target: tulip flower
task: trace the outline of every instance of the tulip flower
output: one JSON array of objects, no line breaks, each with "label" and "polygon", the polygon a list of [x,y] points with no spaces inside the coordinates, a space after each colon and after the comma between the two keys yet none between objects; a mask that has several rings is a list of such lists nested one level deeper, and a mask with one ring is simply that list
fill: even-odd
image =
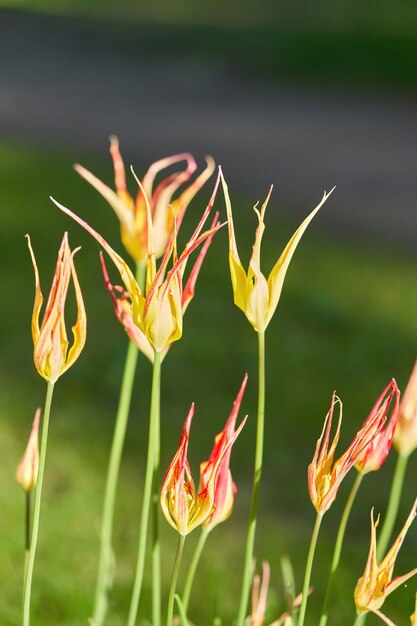
[{"label": "tulip flower", "polygon": [[[65,232],[59,251],[55,274],[41,325],[38,324],[43,301],[38,270],[29,235],[26,235],[35,275],[35,299],[32,320],[32,334],[34,345],[34,361],[39,374],[49,382],[54,383],[76,361],[84,346],[86,338],[86,315],[82,295],[74,265],[73,256],[80,249],[78,248],[71,252],[68,242],[68,236]],[[77,319],[72,331],[74,340],[73,345],[69,348],[65,322],[64,311],[69,285],[71,278],[74,286],[77,308]]]},{"label": "tulip flower", "polygon": [[302,223],[293,235],[270,273],[268,279],[262,274],[260,267],[261,243],[265,228],[264,219],[266,208],[273,189],[272,185],[260,211],[255,204],[254,209],[259,221],[252,253],[247,273],[244,269],[239,257],[235,238],[232,209],[226,182],[222,174],[222,184],[225,197],[228,221],[229,237],[229,263],[235,304],[244,312],[248,320],[257,332],[264,332],[270,321],[277,307],[288,267],[297,246],[308,225],[332,192],[324,194],[320,203]]},{"label": "tulip flower", "polygon": [[[175,228],[158,270],[156,266],[150,205],[147,201],[148,221],[148,261],[145,293],[143,293],[127,263],[116,253],[100,234],[70,210],[51,198],[58,207],[85,228],[100,244],[108,254],[119,272],[130,301],[130,310],[124,305],[136,326],[142,331],[153,350],[161,353],[172,343],[182,337],[182,324],[183,314],[193,295],[196,280],[207,246],[200,253],[185,285],[183,287],[183,276],[187,260],[191,253],[206,241],[211,239],[222,225],[217,223],[216,217],[209,231],[201,232],[213,205],[219,182],[218,177],[209,203],[193,234],[181,255],[177,256]],[[173,258],[173,267],[167,273],[167,267],[171,257]]]},{"label": "tulip flower", "polygon": [[367,420],[374,421],[378,425],[382,420],[385,421],[389,412],[392,402],[395,398],[394,404],[390,418],[386,427],[379,432],[361,451],[355,463],[355,467],[360,473],[365,474],[369,472],[378,470],[385,461],[391,448],[392,442],[397,423],[400,393],[394,378],[378,398]]},{"label": "tulip flower", "polygon": [[246,386],[248,376],[246,374],[234,403],[231,413],[222,432],[215,437],[215,443],[208,461],[205,462],[200,465],[200,490],[208,489],[209,484],[214,467],[220,455],[227,449],[227,450],[219,467],[217,480],[215,484],[214,497],[214,509],[212,514],[202,524],[207,531],[211,531],[216,525],[225,521],[229,518],[232,512],[237,489],[232,477],[229,466],[230,464],[231,448],[229,445],[235,434],[235,427],[241,403]]},{"label": "tulip flower", "polygon": [[379,564],[377,563],[376,548],[376,528],[379,522],[379,518],[374,522],[372,509],[371,516],[371,540],[368,558],[363,576],[359,579],[355,589],[354,596],[356,607],[358,614],[372,611],[384,619],[384,617],[379,610],[383,604],[387,596],[417,573],[417,567],[406,574],[393,579],[392,577],[396,559],[407,532],[416,515],[417,503],[416,499],[404,526],[389,551]]},{"label": "tulip flower", "polygon": [[[142,181],[142,185],[134,199],[127,190],[124,162],[120,154],[118,138],[110,137],[110,151],[114,167],[116,193],[81,165],[75,165],[75,170],[106,199],[114,211],[120,222],[122,241],[127,251],[136,263],[146,264],[148,257],[148,227],[147,200],[150,204],[154,236],[154,252],[157,259],[162,256],[172,236],[175,222],[178,228],[190,202],[212,174],[215,166],[213,159],[208,156],[206,168],[176,199],[172,199],[179,187],[188,181],[196,170],[197,165],[191,154],[183,153],[159,160],[150,166]],[[155,186],[155,180],[159,172],[185,161],[186,167],[181,171],[170,174]]]},{"label": "tulip flower", "polygon": [[225,445],[219,445],[216,449],[216,456],[211,457],[207,464],[202,464],[202,475],[198,492],[195,487],[187,457],[190,428],[194,413],[194,404],[192,404],[182,430],[178,448],[163,481],[160,499],[162,510],[167,521],[182,536],[189,534],[193,529],[202,524],[215,512],[216,487],[223,460],[227,457],[231,448],[241,431],[246,421],[247,415],[242,421],[239,427],[230,438]]},{"label": "tulip flower", "polygon": [[[311,500],[318,513],[322,515],[327,511],[335,499],[340,485],[345,476],[359,458],[361,454],[380,432],[386,417],[377,411],[372,412],[356,435],[353,441],[347,449],[335,463],[334,457],[340,434],[342,419],[342,404],[339,398],[333,394],[330,408],[325,420],[322,432],[316,446],[314,457],[308,468],[308,485]],[[339,403],[339,417],[335,435],[330,446],[330,437],[334,408]]]},{"label": "tulip flower", "polygon": [[39,407],[36,411],[29,439],[24,453],[19,462],[15,478],[24,491],[28,493],[33,490],[36,485],[39,467],[39,457],[38,436],[41,410]]},{"label": "tulip flower", "polygon": [[402,397],[399,409],[399,414],[397,426],[394,435],[394,444],[399,453],[404,456],[409,456],[417,447],[417,360],[412,373]]}]

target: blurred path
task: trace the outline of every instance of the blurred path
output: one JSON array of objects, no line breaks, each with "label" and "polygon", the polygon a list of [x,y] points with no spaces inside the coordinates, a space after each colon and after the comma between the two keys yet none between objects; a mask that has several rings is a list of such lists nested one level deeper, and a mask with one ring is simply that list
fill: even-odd
[{"label": "blurred path", "polygon": [[417,219],[417,102],[389,96],[349,95],[305,88],[260,84],[220,66],[190,59],[154,60],[134,54],[107,36],[100,24],[0,11],[0,132],[3,137],[17,136],[106,152],[108,134],[114,133],[120,136],[122,149],[145,163],[175,152],[188,150],[200,157],[209,152],[221,163],[233,189],[248,192],[253,199],[263,198],[271,181],[275,184],[275,205],[285,205],[301,216],[320,199],[322,191],[337,184],[337,191],[319,223],[340,233],[379,237],[386,241],[416,249]]}]

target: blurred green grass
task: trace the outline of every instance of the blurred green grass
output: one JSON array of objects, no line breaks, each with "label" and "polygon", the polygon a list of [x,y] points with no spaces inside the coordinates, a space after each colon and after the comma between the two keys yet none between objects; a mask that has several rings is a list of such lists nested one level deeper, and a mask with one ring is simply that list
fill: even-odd
[{"label": "blurred green grass", "polygon": [[[353,87],[362,91],[398,89],[402,92],[415,92],[417,85],[417,4],[412,0],[391,1],[369,0],[364,3],[357,0],[337,0],[331,3],[313,3],[308,0],[262,0],[258,2],[232,0],[215,2],[184,0],[173,3],[166,0],[155,2],[117,2],[111,0],[0,0],[0,7],[28,11],[49,16],[63,16],[67,23],[82,29],[84,23],[94,20],[93,38],[103,38],[112,48],[127,51],[137,62],[147,58],[184,58],[191,60],[209,59],[240,73],[249,72],[260,78],[277,79],[308,84]],[[56,25],[57,30],[65,26],[61,20]],[[35,13],[30,19],[36,20]]]},{"label": "blurred green grass", "polygon": [[[38,260],[43,288],[47,294],[63,229],[69,230],[71,246],[83,245],[75,260],[86,302],[89,322],[88,343],[76,366],[59,381],[54,399],[42,521],[33,600],[33,626],[85,624],[90,613],[94,583],[104,477],[127,339],[114,318],[100,273],[97,244],[54,207],[47,197],[51,194],[87,219],[119,250],[117,221],[105,203],[70,168],[77,159],[105,180],[111,181],[110,159],[7,142],[0,149],[1,226],[0,231],[0,273],[3,296],[0,311],[1,346],[0,379],[0,499],[2,543],[0,554],[0,624],[19,624],[20,613],[23,526],[23,497],[12,477],[24,447],[35,408],[43,403],[45,387],[33,368],[29,327],[34,291],[32,270],[23,235],[29,231]],[[415,255],[370,242],[342,239],[320,232],[319,215],[311,226],[292,261],[279,307],[267,333],[267,421],[264,482],[256,553],[260,561],[266,558],[272,562],[273,606],[283,608],[279,560],[283,551],[293,558],[299,588],[314,515],[307,493],[306,472],[334,387],[344,402],[345,418],[340,450],[352,438],[383,386],[393,374],[402,388],[417,354],[417,269]],[[251,375],[243,409],[251,416],[234,452],[233,471],[239,490],[234,516],[211,536],[198,577],[191,612],[197,624],[208,624],[216,609],[231,623],[241,580],[232,574],[240,571],[251,480],[256,408],[256,339],[241,312],[233,306],[227,263],[227,238],[225,230],[216,236],[199,280],[196,297],[186,315],[183,338],[172,349],[163,366],[162,439],[163,468],[174,452],[182,423],[191,400],[197,402],[190,446],[190,460],[195,472],[211,448],[213,435],[221,429],[245,370]],[[115,546],[118,562],[109,622],[114,626],[125,624],[134,564],[146,440],[150,368],[142,357],[140,361],[122,474],[115,530]],[[383,513],[395,458],[391,458],[380,473],[368,477],[349,526],[349,543],[338,582],[339,604],[330,623],[343,626],[353,620],[352,589],[363,568],[368,548],[370,506]],[[317,619],[339,515],[349,487],[350,476],[325,521],[315,569],[310,619]],[[268,210],[263,255],[264,268],[270,267],[297,224],[280,215],[277,193]],[[241,255],[248,257],[255,223],[251,199],[239,197],[239,190],[231,189]],[[412,614],[413,584],[393,596],[386,610],[394,620]],[[414,527],[398,562],[398,572],[415,566],[417,535]],[[164,578],[169,579],[176,536],[163,522]],[[412,504],[416,461],[412,459],[402,505],[402,518]],[[189,210],[180,236],[183,244],[204,204],[199,198]],[[142,616],[148,616],[149,583],[147,579]],[[196,537],[190,536],[185,554],[190,556]],[[216,204],[225,215],[221,193]],[[135,163],[136,171],[143,171],[145,164]],[[322,210],[331,210],[332,197]]]}]

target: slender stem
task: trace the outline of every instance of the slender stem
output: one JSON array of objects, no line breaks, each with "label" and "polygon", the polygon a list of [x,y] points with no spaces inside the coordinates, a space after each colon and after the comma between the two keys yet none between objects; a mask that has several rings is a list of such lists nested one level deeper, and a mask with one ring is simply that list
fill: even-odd
[{"label": "slender stem", "polygon": [[263,457],[264,435],[265,397],[265,332],[258,332],[258,405],[256,435],[255,458],[252,499],[249,518],[249,522],[247,535],[242,584],[239,608],[236,626],[243,626],[246,614],[253,572],[253,558],[256,529],[257,515],[257,509],[262,469]]},{"label": "slender stem", "polygon": [[321,615],[320,619],[319,626],[326,626],[328,617],[329,605],[332,593],[335,576],[340,560],[346,528],[350,513],[363,477],[362,473],[358,472],[345,506],[341,519],[337,535],[335,547],[333,554],[330,573]]},{"label": "slender stem", "polygon": [[194,551],[187,575],[183,593],[182,598],[182,602],[186,613],[187,613],[191,592],[196,571],[209,533],[203,526],[201,532],[201,533],[196,547]]},{"label": "slender stem", "polygon": [[[98,626],[102,626],[107,611],[108,599],[108,594],[112,587],[114,568],[114,558],[112,546],[113,525],[116,495],[122,455],[131,402],[132,393],[135,376],[138,354],[138,349],[133,342],[129,341],[122,380],[118,407],[108,466],[103,507],[100,537],[100,548],[93,614],[94,624]],[[146,272],[146,266],[137,264],[136,271],[136,276],[139,286],[143,290]]]},{"label": "slender stem", "polygon": [[368,613],[360,613],[362,614],[357,614],[354,624],[354,626],[361,626],[365,623]]},{"label": "slender stem", "polygon": [[31,521],[31,491],[26,491],[25,494],[25,551],[28,552],[30,548],[30,543]]},{"label": "slender stem", "polygon": [[155,414],[159,406],[160,386],[160,353],[155,352],[153,368],[151,399],[149,427],[148,448],[146,466],[144,489],[140,519],[139,540],[137,562],[131,600],[128,617],[127,626],[135,626],[142,588],[145,560],[148,527],[152,496],[152,491],[154,468],[154,448],[156,423],[157,417]]},{"label": "slender stem", "polygon": [[380,561],[385,553],[393,531],[398,512],[400,500],[408,460],[408,456],[400,454],[398,456],[396,467],[394,473],[388,505],[378,542],[377,543],[377,560]]},{"label": "slender stem", "polygon": [[25,547],[24,558],[23,581],[23,602],[24,600],[26,577],[29,555],[30,544],[31,522],[31,492],[26,490],[25,495],[25,534],[24,543]]},{"label": "slender stem", "polygon": [[25,575],[24,588],[23,615],[23,626],[30,626],[30,608],[32,581],[39,530],[41,502],[46,456],[49,421],[52,399],[54,387],[54,383],[48,382],[46,396],[42,427],[42,433],[40,451],[39,467],[36,487],[32,529],[30,544],[29,553]]},{"label": "slender stem", "polygon": [[186,535],[180,535],[179,538],[173,569],[171,582],[168,599],[167,617],[166,626],[172,626],[173,618],[174,601],[177,583],[180,564],[184,545],[186,537]]},{"label": "slender stem", "polygon": [[311,539],[307,560],[305,573],[302,594],[302,601],[301,603],[298,621],[298,626],[303,626],[305,617],[311,574],[314,557],[318,536],[323,515],[317,512],[317,515]]},{"label": "slender stem", "polygon": [[160,482],[159,478],[160,470],[160,394],[156,400],[157,406],[155,407],[154,424],[154,448],[153,453],[154,457],[153,476],[152,499],[152,619],[152,626],[161,626],[161,565],[160,542],[159,526],[160,510],[159,498],[160,490]]}]

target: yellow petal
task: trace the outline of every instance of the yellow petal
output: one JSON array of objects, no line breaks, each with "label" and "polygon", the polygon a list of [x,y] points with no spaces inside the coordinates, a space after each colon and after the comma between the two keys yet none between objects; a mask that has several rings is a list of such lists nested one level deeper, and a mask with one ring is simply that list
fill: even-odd
[{"label": "yellow petal", "polygon": [[144,301],[144,297],[136,280],[132,272],[127,264],[111,247],[100,234],[74,213],[51,197],[51,199],[58,208],[71,217],[93,236],[104,249],[110,257],[118,270],[123,283],[131,298],[134,311],[143,307]]},{"label": "yellow petal", "polygon": [[128,234],[130,238],[134,238],[136,231],[133,209],[133,201],[128,194],[122,200],[113,190],[100,180],[93,174],[81,165],[77,164],[73,167],[80,176],[96,189],[109,204],[114,211],[119,220],[122,227]]},{"label": "yellow petal", "polygon": [[229,240],[229,264],[231,275],[232,285],[234,296],[234,303],[246,313],[245,306],[245,298],[246,292],[247,276],[239,257],[235,237],[232,210],[227,184],[223,175],[221,168],[219,168],[226,206],[227,213]]},{"label": "yellow petal", "polygon": [[33,341],[35,344],[38,340],[40,331],[39,326],[39,321],[40,311],[42,307],[43,301],[43,297],[40,285],[39,271],[38,270],[33,250],[31,244],[30,236],[27,233],[26,237],[29,250],[33,266],[35,277],[35,297],[32,318],[32,325],[31,323]]},{"label": "yellow petal", "polygon": [[389,579],[391,578],[395,563],[396,558],[409,528],[413,521],[416,516],[417,504],[417,497],[414,502],[413,506],[407,519],[404,525],[396,539],[380,565],[380,570],[385,570],[388,574]]},{"label": "yellow petal", "polygon": [[78,249],[76,249],[72,254],[70,264],[71,274],[73,281],[77,307],[77,319],[72,328],[73,338],[73,344],[69,351],[65,365],[61,372],[62,373],[66,371],[77,359],[81,352],[85,344],[87,328],[87,321],[85,308],[81,290],[75,268],[73,258]]},{"label": "yellow petal", "polygon": [[293,255],[298,244],[309,224],[327,199],[333,191],[334,187],[329,193],[324,193],[323,197],[318,205],[308,216],[302,223],[290,239],[276,264],[273,268],[268,278],[268,282],[270,294],[270,300],[268,316],[268,323],[274,313],[279,301],[281,293],[287,270]]}]

